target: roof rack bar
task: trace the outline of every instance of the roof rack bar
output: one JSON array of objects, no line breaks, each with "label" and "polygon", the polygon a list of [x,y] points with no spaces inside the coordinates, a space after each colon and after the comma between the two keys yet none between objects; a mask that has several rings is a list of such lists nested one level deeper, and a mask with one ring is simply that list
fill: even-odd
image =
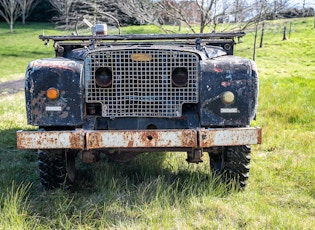
[{"label": "roof rack bar", "polygon": [[43,40],[66,41],[87,41],[92,39],[95,40],[156,40],[179,39],[185,40],[190,39],[198,39],[196,38],[203,39],[233,39],[236,37],[243,37],[245,34],[245,32],[241,32],[233,33],[235,32],[231,33],[213,33],[191,34],[144,34],[122,35],[117,35],[95,36],[90,35],[76,36],[45,36],[41,35],[40,34],[39,39]]}]

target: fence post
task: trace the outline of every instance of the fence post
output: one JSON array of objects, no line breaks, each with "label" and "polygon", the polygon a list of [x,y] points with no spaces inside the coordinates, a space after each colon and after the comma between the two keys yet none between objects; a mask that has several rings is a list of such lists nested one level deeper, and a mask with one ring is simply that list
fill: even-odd
[{"label": "fence post", "polygon": [[283,36],[283,40],[287,40],[286,31],[286,26],[284,26]]}]

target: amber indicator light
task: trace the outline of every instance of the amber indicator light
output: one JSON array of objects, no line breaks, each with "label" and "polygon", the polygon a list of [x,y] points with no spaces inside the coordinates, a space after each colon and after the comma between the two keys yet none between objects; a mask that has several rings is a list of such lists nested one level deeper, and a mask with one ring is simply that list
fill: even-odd
[{"label": "amber indicator light", "polygon": [[51,100],[56,100],[59,96],[59,91],[55,88],[49,88],[46,93],[47,98]]}]

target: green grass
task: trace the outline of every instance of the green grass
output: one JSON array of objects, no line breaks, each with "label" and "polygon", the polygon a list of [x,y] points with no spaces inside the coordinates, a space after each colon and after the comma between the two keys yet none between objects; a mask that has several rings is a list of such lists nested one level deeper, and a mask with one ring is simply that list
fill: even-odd
[{"label": "green grass", "polygon": [[[43,23],[28,23],[24,26],[19,23],[16,23],[13,33],[10,33],[9,30],[8,25],[4,23],[0,23],[0,39],[1,43],[0,52],[0,82],[10,80],[14,80],[23,77],[26,68],[29,62],[33,60],[46,57],[53,56],[54,52],[52,46],[52,42],[49,43],[50,47],[48,48],[44,46],[42,41],[38,39],[38,36],[42,34],[51,35],[57,35],[59,31],[54,30],[53,24]],[[62,35],[66,33],[70,34],[70,32],[62,31]]]},{"label": "green grass", "polygon": [[[257,120],[252,123],[263,128],[263,144],[252,147],[250,179],[245,191],[237,193],[228,191],[224,185],[218,185],[216,178],[209,178],[209,166],[207,156],[204,163],[197,165],[188,165],[185,161],[186,155],[181,153],[169,153],[161,154],[153,153],[141,155],[129,164],[125,165],[114,164],[105,158],[93,165],[87,165],[79,162],[77,174],[78,182],[75,193],[58,190],[45,192],[40,189],[36,154],[30,151],[17,151],[15,141],[15,131],[19,129],[33,129],[26,124],[23,92],[12,95],[1,95],[0,100],[0,229],[313,229],[315,225],[315,131],[315,58],[315,30],[313,26],[313,18],[282,21],[267,22],[264,46],[257,50],[257,63],[260,74],[260,90]],[[0,81],[8,80],[17,76],[21,77],[29,60],[53,56],[52,47],[46,48],[37,37],[44,27],[46,34],[57,34],[50,24],[30,24],[24,27],[18,23],[12,36],[4,24],[0,24]],[[242,43],[236,46],[236,55],[250,58],[252,54],[253,35],[249,32]],[[133,31],[153,33],[158,31],[153,27],[130,27],[121,29],[127,34]],[[288,28],[290,21],[292,30],[289,40],[283,41],[281,31],[285,23]]]}]

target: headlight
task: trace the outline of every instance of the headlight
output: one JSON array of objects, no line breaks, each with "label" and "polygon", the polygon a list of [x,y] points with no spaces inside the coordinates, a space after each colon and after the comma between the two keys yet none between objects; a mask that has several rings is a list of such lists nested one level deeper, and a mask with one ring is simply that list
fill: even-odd
[{"label": "headlight", "polygon": [[172,73],[172,84],[177,87],[182,87],[187,86],[188,82],[188,73],[187,68],[181,67],[179,68],[175,68]]},{"label": "headlight", "polygon": [[95,73],[95,77],[96,85],[100,87],[107,88],[111,86],[112,84],[112,72],[109,68],[105,67],[101,67],[97,69]]},{"label": "headlight", "polygon": [[235,95],[230,91],[227,91],[223,93],[221,98],[223,103],[229,105],[227,104],[231,104],[233,103],[235,99]]}]

